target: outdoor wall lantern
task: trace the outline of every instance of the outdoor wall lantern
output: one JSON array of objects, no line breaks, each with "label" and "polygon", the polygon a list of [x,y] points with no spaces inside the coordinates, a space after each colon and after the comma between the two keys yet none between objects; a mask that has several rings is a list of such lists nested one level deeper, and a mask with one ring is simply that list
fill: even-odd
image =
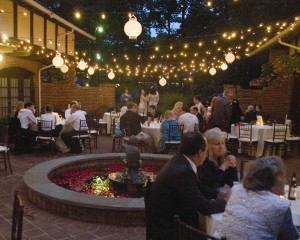
[{"label": "outdoor wall lantern", "polygon": [[61,68],[63,66],[64,62],[63,58],[62,58],[60,53],[59,52],[55,54],[57,55],[52,59],[52,64],[57,68]]},{"label": "outdoor wall lantern", "polygon": [[62,68],[60,68],[63,73],[66,73],[69,69],[67,65],[65,64],[60,67]]},{"label": "outdoor wall lantern", "polygon": [[213,66],[212,68],[210,68],[209,72],[211,75],[215,75],[217,71],[216,70]]},{"label": "outdoor wall lantern", "polygon": [[228,67],[228,65],[227,64],[223,62],[221,65],[221,68],[224,72]]},{"label": "outdoor wall lantern", "polygon": [[77,66],[81,71],[82,71],[86,69],[88,67],[86,62],[82,59],[81,59]]},{"label": "outdoor wall lantern", "polygon": [[130,38],[128,39],[137,39],[137,37],[141,34],[142,30],[142,27],[140,23],[138,22],[136,17],[132,14],[129,18],[129,21],[125,24],[124,29],[125,34]]},{"label": "outdoor wall lantern", "polygon": [[108,74],[108,78],[111,80],[115,78],[115,75],[113,71],[111,70]]},{"label": "outdoor wall lantern", "polygon": [[232,52],[228,52],[225,57],[226,62],[230,64],[231,63],[235,60],[235,57],[233,53]]},{"label": "outdoor wall lantern", "polygon": [[167,83],[166,79],[162,77],[159,81],[159,83],[161,86],[165,86]]},{"label": "outdoor wall lantern", "polygon": [[88,73],[89,75],[93,75],[95,71],[93,67],[90,66],[88,69]]}]

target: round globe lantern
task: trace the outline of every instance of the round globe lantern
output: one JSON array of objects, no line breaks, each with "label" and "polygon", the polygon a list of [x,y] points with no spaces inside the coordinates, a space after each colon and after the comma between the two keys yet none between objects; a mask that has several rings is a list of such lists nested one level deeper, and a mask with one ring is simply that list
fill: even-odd
[{"label": "round globe lantern", "polygon": [[133,14],[131,17],[130,15],[129,21],[125,24],[124,29],[125,34],[130,38],[128,39],[137,39],[137,37],[141,34],[142,30],[142,26],[141,25],[137,20],[137,19]]},{"label": "round globe lantern", "polygon": [[65,73],[69,70],[68,66],[65,64],[63,64],[60,69],[61,69],[62,72]]},{"label": "round globe lantern", "polygon": [[161,86],[165,86],[167,83],[166,79],[162,77],[159,81],[159,83]]},{"label": "round globe lantern", "polygon": [[82,59],[81,59],[77,66],[81,71],[82,71],[86,69],[88,67],[86,62]]},{"label": "round globe lantern", "polygon": [[88,69],[88,73],[89,75],[93,75],[95,71],[93,67],[90,66]]},{"label": "round globe lantern", "polygon": [[226,54],[225,59],[227,63],[232,63],[235,59],[235,57],[233,53],[231,52],[230,52]]},{"label": "round globe lantern", "polygon": [[227,64],[223,62],[221,65],[221,68],[224,72],[228,67],[228,65]]},{"label": "round globe lantern", "polygon": [[111,80],[115,78],[115,75],[113,71],[112,71],[108,74],[108,78]]},{"label": "round globe lantern", "polygon": [[210,68],[209,72],[211,75],[215,75],[217,71],[216,70],[213,66],[212,68]]},{"label": "round globe lantern", "polygon": [[52,60],[52,64],[57,68],[61,68],[63,66],[64,62],[63,58],[62,58],[60,53],[56,53],[56,55]]}]

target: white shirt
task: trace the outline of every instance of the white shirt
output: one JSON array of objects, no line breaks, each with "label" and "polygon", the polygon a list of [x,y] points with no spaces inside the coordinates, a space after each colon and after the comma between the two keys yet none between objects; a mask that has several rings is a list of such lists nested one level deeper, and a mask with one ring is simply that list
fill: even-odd
[{"label": "white shirt", "polygon": [[65,111],[65,119],[68,119],[71,115],[71,109],[70,108],[66,110]]},{"label": "white shirt", "polygon": [[184,125],[183,133],[192,132],[194,132],[195,124],[199,124],[199,122],[198,118],[194,115],[188,112],[187,112],[179,116],[178,122],[181,124],[185,124]]},{"label": "white shirt", "polygon": [[[80,125],[80,120],[86,120],[84,113],[84,111],[77,110],[77,111],[72,114],[65,122],[65,125],[70,125],[70,124],[72,125],[74,130],[79,131]],[[89,130],[86,128],[81,128],[81,130]]]},{"label": "white shirt", "polygon": [[197,168],[194,162],[185,155],[183,156],[187,159],[191,166],[194,172],[197,174]]},{"label": "white shirt", "polygon": [[34,115],[30,109],[23,108],[25,109],[21,109],[18,114],[18,118],[20,119],[21,124],[21,128],[28,129],[31,122],[32,123],[36,125],[37,123],[37,121]]},{"label": "white shirt", "polygon": [[[52,129],[55,129],[56,122],[55,120],[55,116],[51,113],[46,113],[41,115],[41,120],[48,121],[52,121]],[[43,126],[41,126],[41,129],[44,130],[46,129],[43,129]]]},{"label": "white shirt", "polygon": [[200,102],[194,105],[198,108],[198,112],[203,115],[204,111],[203,113],[203,108],[205,108],[203,104]]}]

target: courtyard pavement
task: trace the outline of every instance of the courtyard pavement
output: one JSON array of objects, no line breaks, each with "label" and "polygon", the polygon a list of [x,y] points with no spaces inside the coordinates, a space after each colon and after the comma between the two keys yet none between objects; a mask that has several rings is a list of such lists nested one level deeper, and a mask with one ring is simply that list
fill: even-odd
[{"label": "courtyard pavement", "polygon": [[[134,227],[125,227],[105,225],[97,223],[85,222],[61,217],[47,212],[37,207],[28,201],[25,191],[25,187],[23,181],[23,175],[28,169],[35,165],[48,160],[57,158],[75,155],[70,153],[63,154],[59,152],[52,153],[47,153],[15,155],[11,153],[11,161],[13,169],[13,174],[9,174],[4,171],[2,161],[0,163],[0,199],[1,203],[0,208],[0,240],[6,240],[10,239],[10,235],[12,218],[12,212],[13,194],[16,189],[20,192],[25,208],[25,212],[23,230],[23,239],[42,240],[67,240],[71,239],[90,240],[96,239],[107,240],[141,240],[145,239],[145,227],[138,226]],[[298,177],[298,185],[300,182],[300,157],[294,155],[284,160],[287,168],[287,179],[290,179],[292,172],[296,172]],[[93,149],[92,153],[100,153],[111,152],[112,140],[112,136],[99,136],[98,141],[98,149]],[[87,150],[80,154],[89,154]]]}]

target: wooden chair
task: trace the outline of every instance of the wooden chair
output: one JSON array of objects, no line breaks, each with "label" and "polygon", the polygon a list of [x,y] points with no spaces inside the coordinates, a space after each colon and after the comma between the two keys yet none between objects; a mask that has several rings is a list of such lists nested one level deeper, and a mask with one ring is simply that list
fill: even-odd
[{"label": "wooden chair", "polygon": [[1,126],[0,129],[1,138],[0,139],[0,155],[3,159],[4,167],[5,165],[5,170],[7,171],[9,167],[10,174],[11,173],[12,175],[12,169],[10,159],[10,149],[8,146],[9,142],[8,137],[9,139],[9,127],[7,126]]},{"label": "wooden chair", "polygon": [[297,154],[300,155],[300,137],[298,136],[288,136],[290,137],[286,137],[286,151],[285,155],[287,155],[288,152],[292,152],[294,148],[296,148]]},{"label": "wooden chair", "polygon": [[175,231],[175,240],[207,240],[226,240],[226,238],[224,237],[220,239],[209,235],[206,233],[202,231],[187,224],[180,220],[179,216],[175,215],[174,217]]},{"label": "wooden chair", "polygon": [[287,129],[286,125],[283,125],[274,123],[273,126],[273,137],[270,139],[266,139],[264,142],[263,156],[265,156],[267,151],[268,151],[272,154],[270,155],[282,155],[282,151],[284,156],[286,153],[286,135]]},{"label": "wooden chair", "polygon": [[[110,114],[110,124],[111,122],[110,130],[110,134],[114,134],[114,132],[116,125],[116,120],[119,118],[120,118],[120,113],[116,113],[116,111],[111,111]],[[114,119],[115,121],[113,121]]]},{"label": "wooden chair", "polygon": [[22,235],[23,221],[24,209],[21,198],[20,197],[17,190],[16,192],[15,190],[13,206],[12,219],[11,240],[20,240],[22,239]]},{"label": "wooden chair", "polygon": [[150,240],[152,239],[152,235],[151,212],[149,206],[149,199],[152,188],[153,181],[148,177],[148,178],[145,184],[144,189],[144,198],[145,210],[146,228],[146,240]]},{"label": "wooden chair", "polygon": [[53,134],[53,121],[39,120],[38,123],[38,134],[36,138],[36,142],[37,146],[36,151],[37,154],[39,149],[40,150],[42,146],[50,145],[51,147],[51,149],[52,153],[55,145],[55,138]]},{"label": "wooden chair", "polygon": [[92,140],[94,144],[94,148],[98,149],[97,148],[98,144],[98,139],[99,131],[98,126],[99,126],[96,121],[93,120],[95,119],[90,119],[87,121],[88,127],[88,133],[90,134],[91,140]]},{"label": "wooden chair", "polygon": [[[241,148],[241,154],[251,155],[252,151],[258,150],[257,149],[258,143],[258,139],[254,138],[253,139],[253,135],[252,124],[240,124],[239,127],[239,140]],[[255,157],[256,153],[256,151],[254,155]]]},{"label": "wooden chair", "polygon": [[[122,148],[123,136],[116,136],[115,133],[115,129],[114,129],[113,133],[112,137],[113,135],[112,151],[113,152],[121,152],[122,150]],[[112,120],[114,121],[113,125],[116,126],[115,123],[115,119]],[[123,132],[123,133],[125,132],[126,135],[126,131]],[[128,139],[129,141],[129,138]]]},{"label": "wooden chair", "polygon": [[[78,130],[76,135],[72,136],[73,141],[76,141],[82,144],[83,148],[86,145],[88,145],[90,153],[91,153],[91,142],[92,138],[88,131],[89,131],[88,125],[86,120],[80,120],[79,132]],[[74,144],[77,145],[78,147],[78,144]]]},{"label": "wooden chair", "polygon": [[[177,153],[178,147],[179,146],[181,142],[181,140],[183,133],[184,124],[178,124],[174,125],[169,125],[168,138],[168,139],[166,142],[165,140],[166,152],[168,154],[170,149],[173,148],[174,148]],[[174,137],[174,135],[178,135],[180,136],[180,140],[172,140]]]}]

